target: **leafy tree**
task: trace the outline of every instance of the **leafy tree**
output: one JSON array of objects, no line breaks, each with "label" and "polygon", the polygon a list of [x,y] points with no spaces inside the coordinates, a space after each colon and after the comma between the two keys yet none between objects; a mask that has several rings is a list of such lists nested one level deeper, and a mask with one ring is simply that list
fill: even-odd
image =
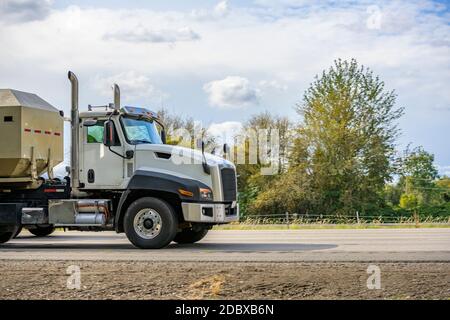
[{"label": "leafy tree", "polygon": [[273,181],[270,186],[265,188],[248,207],[249,213],[254,215],[263,214],[282,214],[286,212],[302,214],[314,213],[312,205],[311,189],[309,186],[311,182],[310,177],[307,173],[298,166],[294,167],[296,168],[290,167],[287,173],[276,177]]},{"label": "leafy tree", "polygon": [[[259,155],[259,148],[262,142],[259,139],[258,130],[263,129],[267,130],[268,140],[273,130],[277,130],[279,137],[279,156],[277,165],[280,173],[286,172],[288,166],[289,146],[292,123],[288,118],[270,114],[268,111],[253,115],[243,124],[243,131],[238,135],[240,144],[235,145],[233,149],[237,156],[238,152],[244,153],[245,163],[237,163],[238,179],[238,184],[240,197],[239,201],[241,210],[243,214],[250,212],[252,205],[259,193],[263,191],[275,181],[277,177],[274,175],[261,175],[261,169],[268,165],[261,162]],[[256,163],[251,163],[249,152],[251,148],[250,145],[249,134],[254,134],[256,145],[251,149],[257,153],[256,159]],[[269,152],[271,152],[270,147],[270,143],[268,143],[269,147]]]},{"label": "leafy tree", "polygon": [[393,207],[399,206],[401,196],[403,193],[403,188],[397,184],[386,184],[385,188],[384,189],[384,197],[385,201],[388,206]]},{"label": "leafy tree", "polygon": [[[216,145],[215,137],[211,136],[208,132],[206,128],[197,128],[193,118],[189,117],[183,117],[179,115],[170,114],[168,110],[162,107],[157,113],[162,122],[165,126],[166,130],[166,136],[167,144],[175,145],[179,145],[191,148],[196,148],[195,139],[200,138],[205,142],[206,148],[212,150]],[[190,138],[188,139],[183,139],[175,134],[177,129],[184,129],[189,134]]]},{"label": "leafy tree", "polygon": [[435,186],[441,191],[442,196],[442,200],[447,203],[450,203],[450,178],[445,176],[439,180],[435,182]]},{"label": "leafy tree", "polygon": [[409,146],[408,146],[399,162],[400,162],[399,172],[401,177],[399,184],[403,189],[406,194],[413,194],[417,197],[419,205],[428,205],[435,197],[436,190],[434,182],[438,177],[438,172],[434,165],[434,155],[424,150],[423,147],[417,147],[411,150]]},{"label": "leafy tree", "polygon": [[417,197],[413,194],[403,194],[400,199],[400,207],[407,210],[416,210],[418,206],[418,201]]},{"label": "leafy tree", "polygon": [[306,170],[310,175],[312,200],[316,212],[325,213],[352,214],[357,210],[361,212],[378,208],[384,203],[380,195],[386,181],[390,181],[393,168],[395,141],[399,133],[397,121],[403,113],[403,109],[395,107],[396,94],[392,91],[387,91],[383,82],[368,69],[363,66],[359,66],[356,60],[347,61],[337,60],[332,67],[315,80],[306,92],[302,103],[297,105],[297,111],[304,118],[298,129],[298,138],[293,153],[301,158],[292,160],[298,163],[305,163]]},{"label": "leafy tree", "polygon": [[[279,138],[279,154],[278,163],[279,173],[285,172],[288,165],[289,149],[291,140],[291,136],[292,123],[288,117],[280,116],[271,114],[267,111],[253,115],[244,123],[243,127],[244,131],[243,134],[253,131],[256,135],[256,143],[259,148],[260,144],[259,137],[257,134],[258,130],[262,129],[266,129],[269,137],[273,130],[277,131]],[[257,164],[262,165],[258,155]]]}]

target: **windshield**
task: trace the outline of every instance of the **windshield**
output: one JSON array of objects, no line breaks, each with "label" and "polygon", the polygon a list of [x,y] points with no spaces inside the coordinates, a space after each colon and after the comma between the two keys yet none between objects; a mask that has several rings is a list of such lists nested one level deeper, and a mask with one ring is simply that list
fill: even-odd
[{"label": "windshield", "polygon": [[154,121],[146,119],[138,119],[132,118],[122,117],[122,122],[124,129],[127,141],[132,144],[140,144],[144,143],[157,144],[162,144],[161,138],[154,122]]}]

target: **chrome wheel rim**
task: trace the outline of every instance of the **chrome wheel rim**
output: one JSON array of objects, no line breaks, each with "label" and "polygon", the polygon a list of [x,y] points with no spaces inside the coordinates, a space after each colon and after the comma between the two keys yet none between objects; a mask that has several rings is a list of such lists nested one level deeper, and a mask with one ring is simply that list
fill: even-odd
[{"label": "chrome wheel rim", "polygon": [[146,208],[139,211],[136,215],[134,219],[134,229],[137,234],[142,238],[147,239],[152,239],[158,236],[161,230],[162,225],[162,221],[161,217],[158,212],[153,209]]}]

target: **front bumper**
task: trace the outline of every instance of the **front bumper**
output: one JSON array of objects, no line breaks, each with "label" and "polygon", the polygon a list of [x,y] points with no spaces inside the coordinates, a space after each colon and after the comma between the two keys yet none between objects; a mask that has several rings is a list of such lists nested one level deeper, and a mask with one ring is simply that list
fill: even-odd
[{"label": "front bumper", "polygon": [[217,203],[193,203],[183,202],[182,205],[183,216],[185,221],[189,222],[212,223],[227,223],[239,220],[239,207],[235,201],[229,204]]}]

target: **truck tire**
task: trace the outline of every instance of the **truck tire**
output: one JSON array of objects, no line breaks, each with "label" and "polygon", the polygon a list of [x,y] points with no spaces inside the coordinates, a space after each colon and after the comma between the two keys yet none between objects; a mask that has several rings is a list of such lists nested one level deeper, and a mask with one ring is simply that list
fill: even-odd
[{"label": "truck tire", "polygon": [[43,237],[47,236],[51,234],[55,231],[55,228],[52,226],[48,226],[44,227],[39,227],[31,229],[28,231],[37,237]]},{"label": "truck tire", "polygon": [[209,230],[207,229],[202,228],[198,230],[189,229],[185,229],[175,235],[174,241],[178,243],[179,244],[191,244],[199,241],[204,238],[207,234]]},{"label": "truck tire", "polygon": [[0,244],[5,243],[12,239],[14,235],[15,232],[0,232]]},{"label": "truck tire", "polygon": [[159,249],[167,246],[175,237],[177,230],[177,217],[172,207],[164,201],[153,197],[145,197],[139,199],[132,203],[125,213],[124,222],[124,229],[129,241],[137,247],[143,249]]}]

